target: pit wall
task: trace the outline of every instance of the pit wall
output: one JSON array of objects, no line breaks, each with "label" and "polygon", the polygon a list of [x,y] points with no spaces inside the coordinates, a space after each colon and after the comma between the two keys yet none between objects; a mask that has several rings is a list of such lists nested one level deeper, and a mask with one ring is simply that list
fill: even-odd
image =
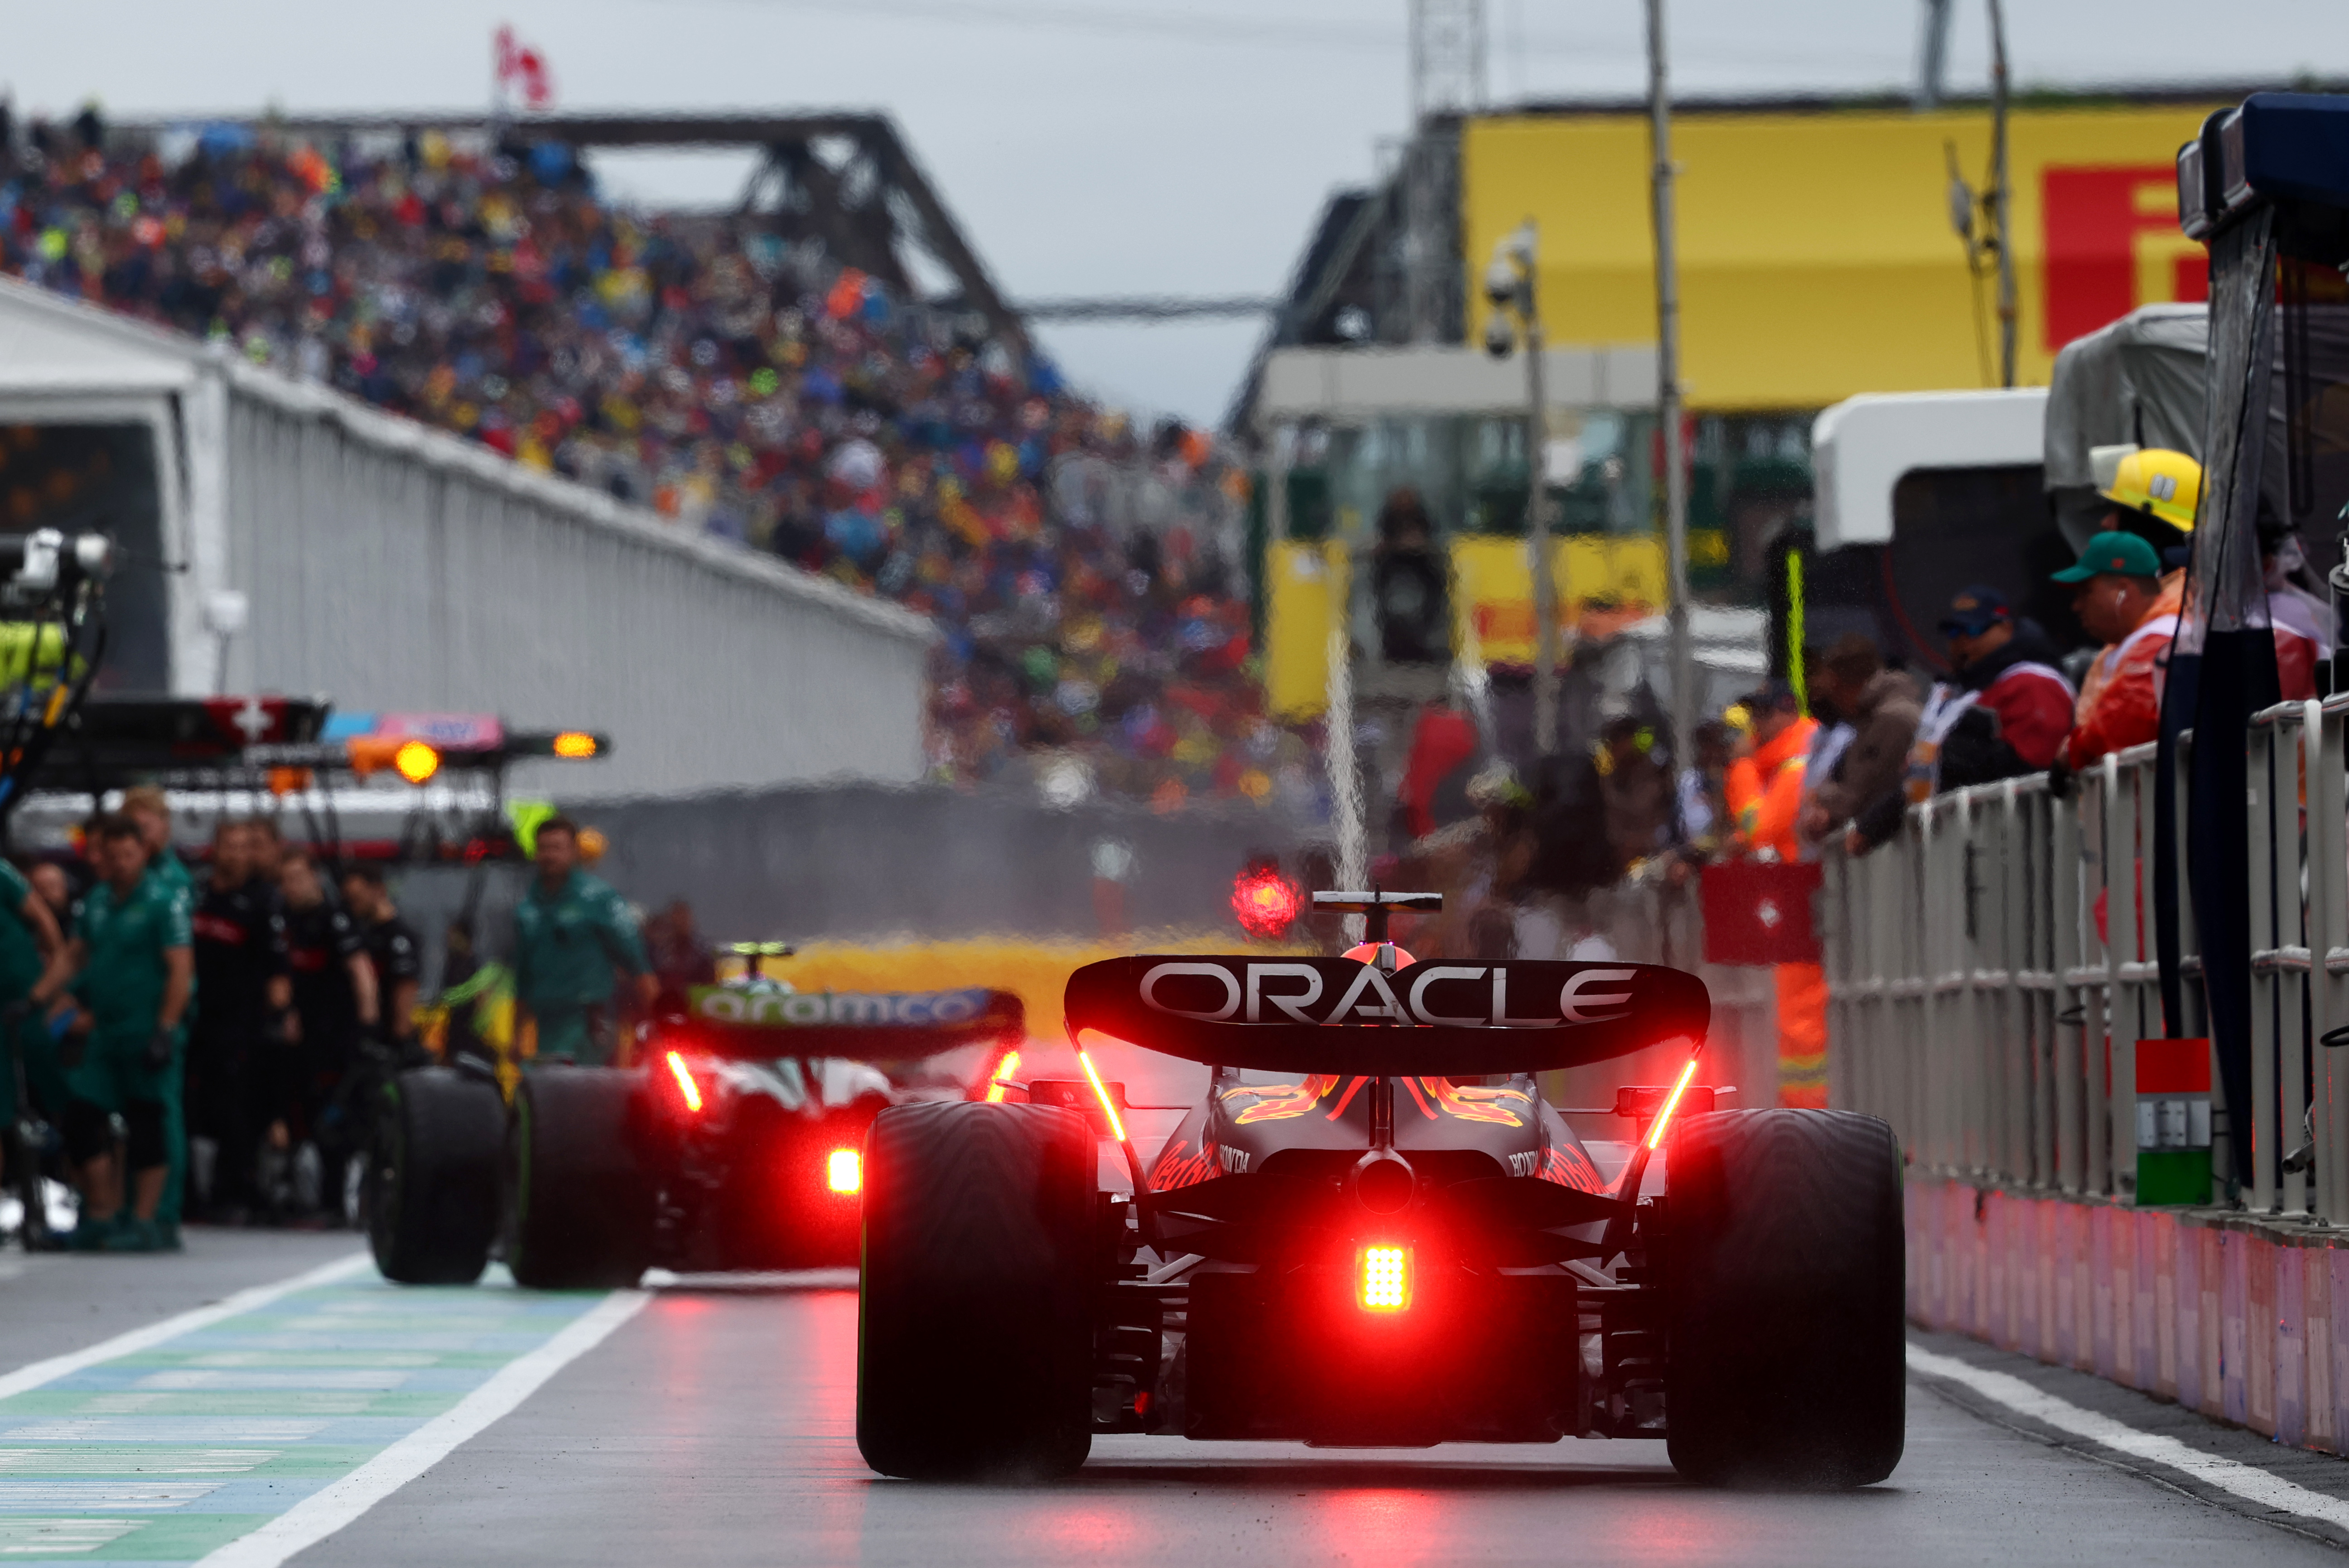
[{"label": "pit wall", "polygon": [[1909,1316],[1920,1326],[1968,1334],[2001,1347],[2103,1376],[2302,1448],[2349,1453],[2349,1232],[2293,1221],[2253,1219],[2231,1210],[2147,1209],[1918,1177],[1906,1186]]}]

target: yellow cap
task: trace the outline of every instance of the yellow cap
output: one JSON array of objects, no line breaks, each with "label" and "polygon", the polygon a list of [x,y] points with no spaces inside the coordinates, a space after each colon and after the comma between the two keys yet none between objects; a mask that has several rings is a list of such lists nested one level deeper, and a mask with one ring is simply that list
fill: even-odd
[{"label": "yellow cap", "polygon": [[2124,507],[2146,512],[2189,533],[2194,528],[2202,479],[2201,466],[2188,454],[2167,449],[2137,449],[2122,455],[2109,483],[2099,487],[2101,496]]}]

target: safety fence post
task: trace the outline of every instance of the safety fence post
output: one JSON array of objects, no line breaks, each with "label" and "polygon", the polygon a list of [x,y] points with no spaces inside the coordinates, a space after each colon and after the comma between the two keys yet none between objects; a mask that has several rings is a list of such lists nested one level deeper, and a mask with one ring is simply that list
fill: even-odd
[{"label": "safety fence post", "polygon": [[2268,811],[2273,794],[2274,727],[2269,713],[2258,715],[2247,737],[2246,854],[2250,898],[2250,929],[2254,965],[2251,988],[2251,1188],[2248,1203],[2253,1213],[2273,1213],[2278,1202],[2279,1151],[2277,1014],[2272,991],[2274,977],[2274,885],[2273,846]]},{"label": "safety fence post", "polygon": [[1927,1019],[1928,931],[1927,867],[1930,836],[1930,813],[1920,807],[1912,817],[1911,831],[1904,836],[1898,871],[1902,914],[1891,926],[1899,944],[1896,988],[1891,992],[1889,1009],[1901,1066],[1905,1114],[1916,1161],[1925,1165],[1933,1159],[1930,1090],[1930,1045]]},{"label": "safety fence post", "polygon": [[[1927,901],[1928,934],[1925,971],[1928,1044],[1934,1079],[1933,1103],[1936,1116],[1935,1166],[1947,1172],[1961,1168],[1964,1136],[1962,1061],[1967,1043],[1954,1004],[1962,980],[1963,954],[1962,904],[1953,910],[1947,898]],[[1926,867],[1927,887],[1944,889],[1959,887],[1962,876],[1963,803],[1953,796],[1933,802],[1930,813],[1933,825]]]},{"label": "safety fence post", "polygon": [[2107,814],[2106,874],[2107,1012],[2105,1060],[2097,1075],[2107,1089],[2106,1152],[2111,1165],[2103,1189],[2116,1194],[2134,1194],[2137,1165],[2136,1044],[2145,1033],[2144,997],[2148,971],[2143,929],[2149,901],[2154,793],[2147,786],[2155,750],[2149,745],[2124,751],[2108,759],[2114,794]]},{"label": "safety fence post", "polygon": [[2018,925],[2013,906],[2018,890],[2013,875],[2016,817],[2013,790],[1993,784],[1984,804],[1992,829],[1984,908],[1985,938],[1979,955],[1990,961],[1979,972],[1983,985],[1978,995],[1978,1017],[1988,1069],[1991,1114],[1987,1127],[1986,1168],[2000,1180],[2013,1180],[2017,1164],[2012,1144],[2014,1104],[2014,1042],[2019,1025],[2013,979],[2019,961],[2013,945]]},{"label": "safety fence post", "polygon": [[2315,1058],[2318,1196],[2315,1207],[2321,1220],[2334,1224],[2349,1221],[2349,1061],[2331,1043],[2337,1031],[2349,1037],[2349,785],[2344,785],[2344,727],[2349,699],[2338,698],[2311,707],[2303,722],[2302,756],[2307,822],[2307,944],[2311,955],[2309,1033]]},{"label": "safety fence post", "polygon": [[2054,873],[2055,901],[2051,926],[2055,957],[2053,1023],[2049,1043],[2049,1168],[2052,1185],[2067,1193],[2082,1190],[2085,1168],[2081,1138],[2081,1064],[2088,996],[2084,979],[2094,931],[2090,910],[2095,867],[2090,862],[2094,841],[2085,826],[2096,774],[2082,774],[2076,778],[2075,807],[2054,811],[2051,822],[2051,866]]},{"label": "safety fence post", "polygon": [[1984,1063],[1985,1031],[1980,988],[1983,952],[1982,826],[1974,793],[1969,789],[1955,794],[1952,850],[1960,903],[1957,919],[1952,924],[1946,1005],[1957,1045],[1954,1061],[1958,1080],[1954,1106],[1959,1120],[1953,1150],[1958,1169],[1968,1174],[1982,1171],[1988,1164],[1989,1084]]},{"label": "safety fence post", "polygon": [[[2095,869],[2089,919],[2102,928],[2090,932],[2095,937],[2095,971],[2085,997],[2083,1047],[2080,1062],[2084,1118],[2084,1191],[2109,1192],[2112,1163],[2109,1079],[2111,1047],[2120,1009],[2119,950],[2114,940],[2118,908],[2127,894],[2127,870],[2132,852],[2118,756],[2107,753],[2096,771]],[[2096,921],[2099,906],[2105,918]]]}]

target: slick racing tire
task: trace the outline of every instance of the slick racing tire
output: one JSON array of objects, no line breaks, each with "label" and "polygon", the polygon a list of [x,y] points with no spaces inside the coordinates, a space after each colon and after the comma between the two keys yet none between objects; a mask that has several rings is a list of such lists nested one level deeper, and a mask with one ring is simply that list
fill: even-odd
[{"label": "slick racing tire", "polygon": [[431,1066],[407,1071],[380,1086],[375,1108],[373,1139],[367,1168],[368,1231],[373,1257],[385,1278],[409,1284],[463,1284],[478,1281],[486,1265],[498,1226],[500,1157],[505,1132],[505,1109],[493,1082],[446,1067]]},{"label": "slick racing tire", "polygon": [[1905,1420],[1904,1241],[1899,1149],[1889,1126],[1874,1117],[1841,1111],[1769,1109],[1692,1116],[1671,1139],[1661,1251],[1668,1329],[1666,1417],[1669,1458],[1682,1476],[1703,1484],[1764,1489],[1829,1490],[1864,1486],[1887,1478],[1902,1456]]},{"label": "slick racing tire", "polygon": [[517,1093],[508,1144],[508,1204],[507,1262],[517,1283],[533,1289],[616,1288],[635,1285],[649,1263],[654,1220],[650,1185],[642,1168],[631,1108],[640,1075],[619,1069],[556,1064],[526,1073]]},{"label": "slick racing tire", "polygon": [[1043,1479],[1073,1473],[1090,1449],[1096,1138],[1081,1114],[1058,1106],[959,1102],[909,1105],[884,1111],[873,1125],[865,1149],[856,1440],[866,1463],[884,1474],[915,1480]]}]

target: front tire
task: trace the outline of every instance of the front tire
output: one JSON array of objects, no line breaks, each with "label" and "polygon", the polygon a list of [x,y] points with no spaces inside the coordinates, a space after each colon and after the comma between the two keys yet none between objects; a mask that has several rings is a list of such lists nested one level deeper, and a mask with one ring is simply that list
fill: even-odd
[{"label": "front tire", "polygon": [[620,1288],[635,1285],[650,1262],[654,1214],[649,1183],[637,1154],[637,1130],[631,1111],[639,1075],[621,1069],[554,1065],[526,1073],[516,1095],[508,1158],[510,1220],[506,1260],[517,1283],[531,1289]]},{"label": "front tire", "polygon": [[1096,1138],[1082,1115],[1060,1106],[957,1102],[912,1105],[883,1111],[872,1127],[864,1162],[864,1234],[860,1292],[857,1444],[868,1465],[885,1474],[916,1480],[1051,1478],[1074,1473],[1090,1452],[1092,1299],[1095,1288]]},{"label": "front tire", "polygon": [[429,1066],[405,1072],[379,1086],[366,1177],[367,1224],[372,1255],[386,1279],[410,1284],[464,1284],[478,1282],[486,1265],[499,1218],[499,1161],[505,1131],[505,1111],[494,1084],[446,1067]]},{"label": "front tire", "polygon": [[1889,1126],[1877,1118],[1842,1111],[1773,1109],[1696,1116],[1682,1125],[1671,1141],[1661,1253],[1669,1328],[1666,1415],[1669,1458],[1682,1476],[1706,1485],[1831,1490],[1868,1485],[1888,1477],[1900,1459],[1905,1436],[1904,1239],[1899,1149]]}]

